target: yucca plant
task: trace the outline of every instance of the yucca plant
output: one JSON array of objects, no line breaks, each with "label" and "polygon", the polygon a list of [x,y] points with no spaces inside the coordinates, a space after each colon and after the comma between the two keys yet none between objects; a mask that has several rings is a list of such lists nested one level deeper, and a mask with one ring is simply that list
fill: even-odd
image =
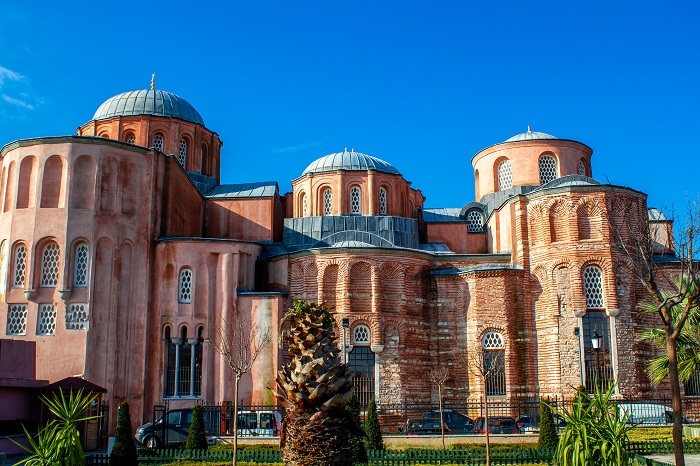
[{"label": "yucca plant", "polygon": [[615,387],[612,383],[604,393],[597,386],[593,396],[579,391],[573,402],[570,410],[563,408],[556,411],[566,420],[567,426],[559,441],[555,454],[555,464],[559,466],[612,466],[625,465],[629,463],[629,453],[625,448],[628,438],[628,432],[633,426],[628,424],[629,415],[621,413],[612,398],[615,392]]},{"label": "yucca plant", "polygon": [[282,443],[282,457],[286,466],[352,466],[353,453],[349,441],[351,431],[359,434],[361,430],[347,413],[344,407],[353,392],[350,369],[341,360],[341,353],[336,344],[337,338],[334,331],[334,321],[329,308],[304,301],[294,301],[293,307],[284,318],[282,324],[289,346],[289,362],[278,373],[277,382],[278,390],[275,394],[285,406],[287,413],[284,423]]}]

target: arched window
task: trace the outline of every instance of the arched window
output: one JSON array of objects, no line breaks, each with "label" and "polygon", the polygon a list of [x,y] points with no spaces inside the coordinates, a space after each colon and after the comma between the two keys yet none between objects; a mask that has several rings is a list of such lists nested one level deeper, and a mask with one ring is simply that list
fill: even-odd
[{"label": "arched window", "polygon": [[163,152],[164,152],[164,139],[162,135],[158,134],[156,134],[153,139],[153,141],[152,148],[158,151]]},{"label": "arched window", "polygon": [[179,303],[191,303],[193,279],[193,274],[191,268],[182,268],[179,279]]},{"label": "arched window", "polygon": [[385,188],[380,188],[379,193],[379,208],[380,214],[385,215],[387,214],[387,193]]},{"label": "arched window", "polygon": [[587,266],[583,272],[583,286],[586,299],[586,305],[587,309],[604,309],[604,302],[602,272],[600,268],[596,266]]},{"label": "arched window", "polygon": [[74,287],[87,287],[88,283],[90,254],[89,253],[89,247],[87,243],[81,242],[76,246],[75,253],[75,264]]},{"label": "arched window", "polygon": [[165,392],[165,397],[196,397],[201,396],[202,364],[202,328],[198,329],[197,335],[189,339],[186,326],[181,329],[179,337],[171,337],[170,327],[166,327],[164,338],[167,354],[165,362],[166,381]]},{"label": "arched window", "polygon": [[182,138],[179,143],[179,149],[178,160],[182,167],[184,168],[186,167],[187,149],[187,143],[186,139]]},{"label": "arched window", "polygon": [[472,210],[468,212],[467,216],[468,228],[467,226],[468,232],[482,232],[484,228],[484,219],[482,213],[478,210]]},{"label": "arched window", "polygon": [[18,288],[24,287],[26,279],[27,256],[27,252],[25,244],[20,244],[15,247],[14,262],[13,287]]},{"label": "arched window", "polygon": [[324,190],[322,195],[323,199],[323,215],[331,215],[332,211],[332,192],[330,188],[328,188]]},{"label": "arched window", "polygon": [[545,155],[539,158],[539,163],[540,185],[544,185],[556,179],[557,177],[557,165],[556,161],[554,157],[549,155]]},{"label": "arched window", "polygon": [[353,348],[349,355],[349,365],[354,374],[353,383],[361,406],[367,406],[371,399],[375,398],[375,355],[372,351],[370,346],[370,329],[365,325],[358,325],[353,330],[352,340],[353,344]]},{"label": "arched window", "polygon": [[579,173],[579,175],[586,176],[586,166],[584,161],[583,159],[579,161],[578,169]]},{"label": "arched window", "polygon": [[125,142],[129,144],[134,145],[135,143],[135,137],[134,133],[127,133],[125,136]]},{"label": "arched window", "polygon": [[63,206],[63,199],[65,190],[64,186],[63,171],[63,160],[59,155],[55,155],[48,158],[45,164],[42,179],[42,187],[40,203],[40,207],[45,208],[55,208]]},{"label": "arched window", "polygon": [[301,213],[302,217],[306,217],[308,214],[308,204],[307,197],[305,193],[302,193],[301,198]]},{"label": "arched window", "polygon": [[44,247],[42,255],[41,274],[41,287],[56,287],[58,283],[59,267],[59,260],[60,252],[59,247],[56,243],[52,242]]},{"label": "arched window", "polygon": [[499,191],[512,188],[512,179],[511,164],[510,160],[506,159],[501,162],[498,167],[498,189]]},{"label": "arched window", "polygon": [[361,189],[357,186],[353,186],[350,190],[350,214],[361,214]]},{"label": "arched window", "polygon": [[482,339],[484,369],[487,374],[486,381],[486,396],[501,396],[506,394],[505,359],[505,347],[503,338],[501,334],[497,332],[487,332]]},{"label": "arched window", "polygon": [[4,239],[0,245],[0,302],[5,302],[5,299],[7,287],[7,281],[10,261],[9,252],[9,242]]},{"label": "arched window", "polygon": [[369,328],[365,325],[359,325],[354,328],[353,334],[353,345],[368,345],[370,342],[370,332]]},{"label": "arched window", "polygon": [[37,335],[54,335],[56,328],[56,310],[53,304],[41,304],[39,307],[39,314],[37,324]]}]

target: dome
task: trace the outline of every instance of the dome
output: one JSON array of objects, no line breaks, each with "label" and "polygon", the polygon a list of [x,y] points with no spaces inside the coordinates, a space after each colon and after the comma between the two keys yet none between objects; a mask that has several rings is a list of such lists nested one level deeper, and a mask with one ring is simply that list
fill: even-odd
[{"label": "dome", "polygon": [[528,131],[523,133],[518,134],[506,140],[505,142],[515,142],[529,140],[556,139],[556,137],[545,133],[539,132],[535,132],[531,131],[530,126],[528,126]]},{"label": "dome", "polygon": [[330,172],[338,170],[361,171],[375,170],[381,172],[392,174],[400,174],[398,170],[392,165],[387,162],[375,157],[360,153],[353,150],[349,152],[345,148],[344,152],[335,153],[327,155],[316,160],[307,167],[302,174]]},{"label": "dome", "polygon": [[93,120],[102,120],[122,116],[150,115],[155,116],[177,118],[204,126],[203,120],[199,113],[184,99],[174,94],[159,90],[151,89],[126,92],[113,97],[101,104],[93,116]]}]

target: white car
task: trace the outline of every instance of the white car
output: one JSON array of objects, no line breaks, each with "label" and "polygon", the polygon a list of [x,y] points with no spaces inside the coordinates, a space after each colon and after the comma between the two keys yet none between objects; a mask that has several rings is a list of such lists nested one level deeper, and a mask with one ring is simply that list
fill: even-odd
[{"label": "white car", "polygon": [[[641,403],[618,403],[620,419],[628,417],[627,423],[638,425],[665,425],[673,423],[673,408],[661,404]],[[683,423],[688,425],[689,421],[683,416]]]},{"label": "white car", "polygon": [[279,436],[281,425],[282,417],[280,412],[272,410],[257,410],[253,411],[238,411],[238,435],[244,437],[274,437]]}]

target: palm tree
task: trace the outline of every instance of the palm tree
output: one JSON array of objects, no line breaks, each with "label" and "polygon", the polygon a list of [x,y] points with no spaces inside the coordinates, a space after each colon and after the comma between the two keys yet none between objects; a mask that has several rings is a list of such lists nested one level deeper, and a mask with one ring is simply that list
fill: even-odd
[{"label": "palm tree", "polygon": [[278,391],[275,395],[285,406],[287,414],[283,422],[283,430],[281,438],[282,458],[286,466],[352,466],[353,452],[349,442],[349,433],[360,433],[360,429],[345,410],[346,403],[354,390],[348,365],[341,362],[341,351],[337,348],[334,321],[329,308],[304,301],[294,301],[293,307],[283,320],[282,326],[288,328],[287,333],[290,362],[279,371],[277,379]]}]

